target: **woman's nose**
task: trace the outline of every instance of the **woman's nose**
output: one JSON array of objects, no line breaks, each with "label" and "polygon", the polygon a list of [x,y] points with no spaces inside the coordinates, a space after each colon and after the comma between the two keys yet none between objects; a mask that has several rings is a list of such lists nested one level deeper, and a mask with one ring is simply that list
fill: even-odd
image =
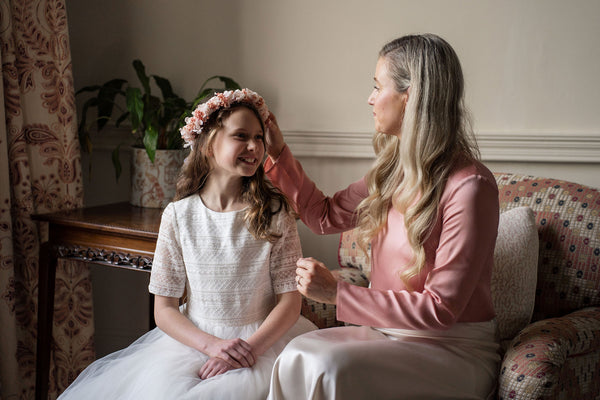
[{"label": "woman's nose", "polygon": [[376,94],[376,90],[374,89],[368,98],[368,104],[372,106],[373,104],[374,106],[374,102]]}]

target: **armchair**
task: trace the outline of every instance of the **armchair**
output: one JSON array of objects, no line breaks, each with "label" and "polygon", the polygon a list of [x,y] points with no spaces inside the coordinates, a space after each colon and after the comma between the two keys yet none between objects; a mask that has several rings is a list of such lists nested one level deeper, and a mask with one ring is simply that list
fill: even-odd
[{"label": "armchair", "polygon": [[[499,339],[502,346],[502,361],[499,372],[497,398],[503,399],[600,399],[600,194],[597,189],[570,182],[538,177],[500,173],[494,173],[498,184],[501,215],[492,288],[499,324]],[[367,286],[370,268],[368,260],[357,248],[354,231],[348,231],[341,234],[338,254],[340,269],[334,271],[340,278],[355,284]],[[344,323],[336,320],[335,306],[321,304],[305,298],[303,302],[302,313],[320,328],[340,326]],[[526,236],[522,238],[514,234],[515,226]],[[528,225],[532,227],[533,237],[526,234]]]}]

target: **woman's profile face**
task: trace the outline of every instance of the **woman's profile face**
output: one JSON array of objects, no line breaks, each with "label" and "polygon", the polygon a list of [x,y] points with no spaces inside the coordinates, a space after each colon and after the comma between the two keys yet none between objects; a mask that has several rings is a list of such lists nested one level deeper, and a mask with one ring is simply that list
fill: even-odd
[{"label": "woman's profile face", "polygon": [[376,131],[386,134],[400,137],[403,118],[407,100],[408,100],[408,91],[402,92],[398,92],[395,87],[395,84],[388,71],[387,60],[384,58],[379,58],[376,66],[375,77],[374,76],[375,84],[374,89],[368,99],[368,103],[373,107],[373,114]]}]

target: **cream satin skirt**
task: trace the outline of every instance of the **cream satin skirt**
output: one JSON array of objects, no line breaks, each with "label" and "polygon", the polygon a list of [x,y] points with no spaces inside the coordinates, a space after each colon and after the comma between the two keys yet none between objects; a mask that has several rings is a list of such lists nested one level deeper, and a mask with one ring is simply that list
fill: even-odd
[{"label": "cream satin skirt", "polygon": [[328,400],[383,399],[482,399],[493,398],[500,360],[499,347],[495,340],[495,321],[480,323],[460,323],[446,331],[423,331],[373,328],[352,326],[319,330],[307,333],[293,339],[278,357],[273,368],[269,399]]}]

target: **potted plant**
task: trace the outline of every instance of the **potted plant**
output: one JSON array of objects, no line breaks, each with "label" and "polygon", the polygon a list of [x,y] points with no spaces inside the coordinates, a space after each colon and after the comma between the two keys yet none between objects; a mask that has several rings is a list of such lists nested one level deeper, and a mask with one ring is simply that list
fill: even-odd
[{"label": "potted plant", "polygon": [[[139,194],[132,193],[132,204],[153,207],[162,207],[169,201],[174,191],[174,179],[183,159],[183,143],[178,129],[185,124],[185,119],[197,105],[215,92],[226,90],[240,89],[240,85],[231,78],[223,76],[212,76],[203,83],[194,99],[188,102],[174,92],[168,79],[155,75],[147,76],[144,64],[139,60],[134,60],[133,65],[141,87],[132,86],[126,79],[112,79],[101,85],[87,86],[77,91],[76,96],[85,93],[94,93],[83,104],[78,130],[80,142],[83,150],[89,153],[93,150],[90,131],[94,126],[98,132],[105,129],[111,121],[117,128],[127,120],[133,136],[132,177],[132,190],[136,190],[140,185],[148,187],[142,189],[141,199]],[[157,150],[180,150],[175,157],[175,165],[170,161],[157,161]],[[121,143],[112,151],[112,160],[117,178],[121,176],[122,168],[119,157]],[[153,168],[166,167],[170,172],[156,171],[155,175],[144,172],[135,172],[134,169],[148,164]],[[166,190],[157,184],[166,179],[172,184],[172,188]],[[161,92],[161,97],[154,95],[151,87],[152,81]],[[220,83],[221,89],[210,85],[214,83]],[[88,121],[88,115],[93,117]],[[91,113],[95,108],[96,114]],[[149,202],[143,198],[150,198]]]}]

